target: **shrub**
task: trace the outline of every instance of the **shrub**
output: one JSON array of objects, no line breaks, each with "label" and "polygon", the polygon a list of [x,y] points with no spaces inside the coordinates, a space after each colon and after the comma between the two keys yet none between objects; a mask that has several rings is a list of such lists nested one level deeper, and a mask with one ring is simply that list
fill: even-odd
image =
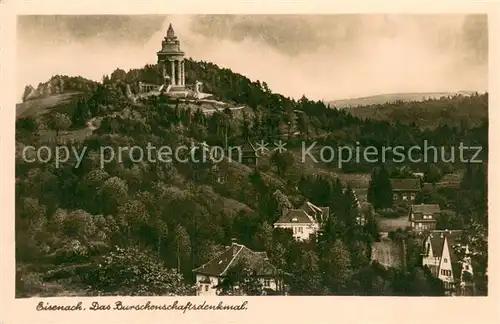
[{"label": "shrub", "polygon": [[108,254],[82,277],[83,283],[87,284],[90,292],[100,295],[130,295],[134,296],[173,295],[190,295],[194,293],[194,288],[184,284],[182,275],[173,270],[165,268],[161,262],[154,257],[151,251],[134,248],[117,248]]},{"label": "shrub", "polygon": [[400,217],[400,214],[398,212],[391,208],[386,208],[378,211],[378,213],[381,217],[388,218],[396,218]]}]

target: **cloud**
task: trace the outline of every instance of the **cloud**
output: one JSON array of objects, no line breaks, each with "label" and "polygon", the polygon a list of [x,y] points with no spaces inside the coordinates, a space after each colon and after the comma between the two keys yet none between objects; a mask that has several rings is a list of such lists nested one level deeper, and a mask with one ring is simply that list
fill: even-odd
[{"label": "cloud", "polygon": [[89,17],[77,16],[27,17],[20,19],[18,43],[19,96],[26,84],[37,84],[56,74],[78,75],[97,80],[118,67],[125,69],[140,67],[147,63],[154,63],[169,22],[172,22],[186,55],[198,60],[210,61],[256,80],[266,81],[272,90],[288,96],[299,97],[303,94],[314,99],[332,99],[361,96],[381,93],[431,91],[475,90],[482,91],[487,90],[487,51],[488,45],[487,22],[485,16],[435,15],[388,15],[249,16],[222,15],[218,16],[103,16]]}]

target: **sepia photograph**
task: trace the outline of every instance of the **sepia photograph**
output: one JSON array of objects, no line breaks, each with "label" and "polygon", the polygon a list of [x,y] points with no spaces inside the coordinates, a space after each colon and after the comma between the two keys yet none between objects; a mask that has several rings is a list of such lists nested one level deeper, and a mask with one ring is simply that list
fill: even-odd
[{"label": "sepia photograph", "polygon": [[[44,297],[152,296],[420,296],[467,297],[488,295],[488,15],[484,14],[374,14],[208,15],[18,15],[16,23],[15,142],[15,244],[15,298],[43,298],[36,310],[44,310]],[[99,303],[86,306],[101,309]]]}]

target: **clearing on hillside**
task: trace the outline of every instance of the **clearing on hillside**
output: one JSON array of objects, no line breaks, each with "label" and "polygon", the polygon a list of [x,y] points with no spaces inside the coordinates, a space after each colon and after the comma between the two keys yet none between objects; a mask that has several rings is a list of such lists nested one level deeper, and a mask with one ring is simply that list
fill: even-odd
[{"label": "clearing on hillside", "polygon": [[403,256],[402,249],[401,245],[397,243],[392,241],[387,237],[383,237],[380,242],[373,243],[372,248],[372,255],[371,257],[372,261],[376,261],[385,267],[398,268],[403,265]]},{"label": "clearing on hillside", "polygon": [[72,92],[66,93],[52,95],[48,97],[30,100],[25,102],[16,104],[16,118],[24,117],[32,115],[40,115],[45,113],[48,108],[52,108],[58,106],[62,106],[70,104],[76,96],[81,95],[81,92]]},{"label": "clearing on hillside", "polygon": [[392,219],[393,218],[387,218],[379,217],[378,220],[381,232],[388,232],[393,231],[399,228],[401,229],[405,229],[405,228],[410,226],[410,223],[407,216],[406,215],[401,217]]}]

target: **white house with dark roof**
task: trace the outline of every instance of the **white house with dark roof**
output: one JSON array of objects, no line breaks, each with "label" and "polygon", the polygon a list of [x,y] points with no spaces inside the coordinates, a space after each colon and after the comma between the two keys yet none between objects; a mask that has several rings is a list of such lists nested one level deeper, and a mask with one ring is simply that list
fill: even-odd
[{"label": "white house with dark roof", "polygon": [[285,210],[277,222],[274,223],[274,228],[280,228],[291,229],[293,234],[294,239],[301,241],[309,240],[313,234],[317,233],[321,225],[329,216],[329,207],[319,207],[309,202],[305,202],[299,209],[291,209]]},{"label": "white house with dark roof", "polygon": [[441,212],[440,206],[436,204],[421,204],[417,205],[411,205],[409,211],[409,215],[408,215],[411,226],[412,231],[417,232],[423,232],[428,231],[435,230],[436,226],[437,219]]},{"label": "white house with dark roof", "polygon": [[[206,263],[193,270],[196,277],[197,296],[217,296],[219,292],[218,287],[231,269],[237,265],[244,264],[254,272],[267,294],[273,295],[280,294],[284,291],[284,287],[282,279],[282,272],[275,267],[269,262],[266,252],[254,252],[244,245],[233,242],[231,246],[227,247],[225,251]],[[239,294],[236,290],[234,294]]]},{"label": "white house with dark roof", "polygon": [[314,220],[314,218],[302,209],[290,209],[285,211],[278,221],[274,223],[274,228],[280,228],[291,229],[293,234],[294,239],[301,241],[309,240],[311,235],[315,234],[319,229],[319,223]]},{"label": "white house with dark roof", "polygon": [[465,247],[465,256],[461,261],[454,249],[459,245],[458,241],[462,232],[461,230],[432,230],[426,237],[423,244],[422,262],[422,266],[427,267],[431,273],[443,282],[446,295],[454,295],[458,293],[462,295],[470,294],[472,282],[473,270],[470,258],[468,251],[468,247]]}]

